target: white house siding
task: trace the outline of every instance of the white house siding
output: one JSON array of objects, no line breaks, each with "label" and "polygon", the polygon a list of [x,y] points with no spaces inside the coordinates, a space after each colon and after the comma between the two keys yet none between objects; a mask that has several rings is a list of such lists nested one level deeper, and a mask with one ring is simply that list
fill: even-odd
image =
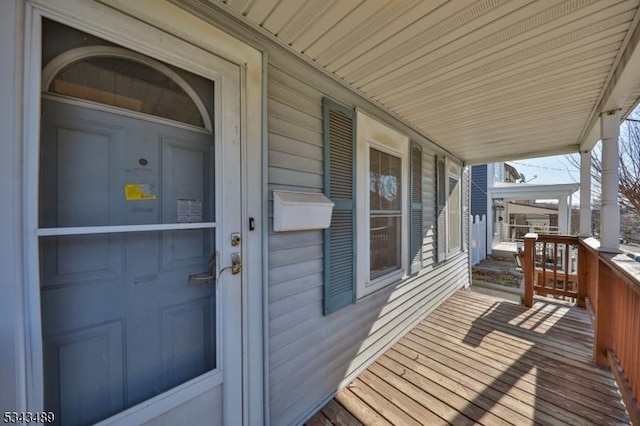
[{"label": "white house siding", "polygon": [[[271,425],[297,424],[303,421],[339,387],[344,386],[386,348],[454,291],[469,282],[468,255],[463,253],[440,265],[434,266],[435,182],[434,164],[436,151],[434,146],[423,141],[423,221],[424,225],[423,258],[424,269],[417,276],[368,296],[349,306],[327,316],[322,314],[323,256],[323,231],[273,233],[273,189],[281,189],[314,192],[322,192],[323,158],[321,101],[327,89],[335,100],[353,106],[353,95],[340,96],[342,89],[329,85],[321,89],[309,81],[315,79],[305,74],[294,76],[296,67],[287,61],[271,61],[268,70],[268,161],[269,216],[268,253],[269,275],[269,388]],[[316,76],[315,82],[323,80]]]},{"label": "white house siding", "polygon": [[[435,154],[441,151],[361,98],[308,67],[301,66],[265,41],[263,45],[271,61],[268,70],[268,196],[269,200],[268,263],[268,294],[269,409],[271,424],[277,426],[302,422],[337,390],[366,367],[372,360],[454,291],[469,282],[467,253],[463,253],[442,264],[434,266],[435,179],[433,166]],[[386,288],[328,316],[322,316],[322,258],[323,240],[321,231],[278,233],[272,231],[272,189],[283,189],[322,192],[322,139],[321,98],[326,95],[346,104],[364,107],[367,113],[406,134],[423,145],[424,228],[423,269],[417,276]],[[0,48],[3,57],[13,58],[0,64],[4,78],[0,84],[0,122],[7,131],[2,138],[3,155],[0,159],[0,191],[7,203],[0,203],[0,264],[5,282],[3,297],[0,301],[0,332],[3,349],[0,353],[0,382],[16,384],[0,388],[0,406],[7,410],[25,409],[24,371],[18,342],[25,339],[20,310],[22,283],[22,199],[20,182],[22,178],[21,117],[23,2],[18,0],[4,0],[0,17],[0,34],[5,42]],[[181,407],[157,420],[171,423]],[[242,29],[236,28],[245,42],[253,41]]]}]

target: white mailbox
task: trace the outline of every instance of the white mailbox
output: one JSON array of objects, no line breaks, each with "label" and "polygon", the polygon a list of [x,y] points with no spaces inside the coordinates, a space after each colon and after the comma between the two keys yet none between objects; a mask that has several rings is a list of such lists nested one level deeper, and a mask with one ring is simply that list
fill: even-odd
[{"label": "white mailbox", "polygon": [[274,214],[274,231],[278,232],[283,231],[292,231],[318,229],[324,229],[330,227],[332,210],[334,203],[322,194],[314,193],[273,190]]}]

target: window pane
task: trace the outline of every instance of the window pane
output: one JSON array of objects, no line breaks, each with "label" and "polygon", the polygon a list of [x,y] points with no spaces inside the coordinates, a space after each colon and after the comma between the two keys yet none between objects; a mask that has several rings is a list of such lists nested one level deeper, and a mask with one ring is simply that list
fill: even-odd
[{"label": "window pane", "polygon": [[461,225],[461,217],[460,211],[461,207],[460,200],[460,187],[458,179],[450,177],[449,180],[449,197],[448,214],[449,224],[448,228],[449,250],[450,251],[460,248],[461,233],[460,235]]},{"label": "window pane", "polygon": [[166,75],[146,65],[128,59],[108,57],[93,57],[76,62],[62,70],[54,79],[49,88],[50,92],[96,102],[194,125],[200,127],[204,127],[202,115],[191,97],[176,83]]},{"label": "window pane", "polygon": [[375,211],[385,210],[394,211],[401,211],[401,160],[400,158],[372,148],[370,150],[370,174],[369,178],[370,196],[370,210]]},{"label": "window pane", "polygon": [[394,216],[374,217],[372,216],[370,220],[370,278],[374,279],[401,267],[400,252],[401,254],[401,237],[400,224],[401,218],[399,214]]}]

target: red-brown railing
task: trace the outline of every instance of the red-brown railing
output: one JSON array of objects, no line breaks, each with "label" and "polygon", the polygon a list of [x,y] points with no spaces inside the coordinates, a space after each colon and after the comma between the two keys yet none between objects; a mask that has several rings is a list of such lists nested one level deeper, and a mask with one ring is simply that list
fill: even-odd
[{"label": "red-brown railing", "polygon": [[527,234],[524,239],[525,245],[523,264],[523,270],[525,274],[525,305],[531,308],[534,292],[543,296],[549,295],[575,301],[580,306],[585,307],[585,287],[580,285],[579,274],[579,241],[578,237],[562,235]]},{"label": "red-brown railing", "polygon": [[[527,234],[525,238],[525,249],[522,255],[523,270],[525,275],[525,306],[532,307],[534,292],[556,296],[575,298],[577,304],[581,306],[589,305],[592,315],[594,334],[594,359],[598,365],[610,367],[615,376],[634,425],[640,425],[640,299],[640,264],[625,256],[598,252],[599,243],[592,238],[584,239],[567,236]],[[569,247],[577,245],[577,274],[572,274],[574,251]],[[570,284],[574,279],[571,275],[577,275],[577,288],[573,288]],[[564,252],[558,245],[566,247]]]},{"label": "red-brown railing", "polygon": [[595,244],[585,244],[588,253],[587,257],[591,260],[588,272],[589,293],[595,316],[594,328],[595,334],[594,357],[597,364],[610,367],[616,378],[634,425],[640,425],[640,408],[638,403],[640,399],[640,263],[623,255],[599,253]]}]

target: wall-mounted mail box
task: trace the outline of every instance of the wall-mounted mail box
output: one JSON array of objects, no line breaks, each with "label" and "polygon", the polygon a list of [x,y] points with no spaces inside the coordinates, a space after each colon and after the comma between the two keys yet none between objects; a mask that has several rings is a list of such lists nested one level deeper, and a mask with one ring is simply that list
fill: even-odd
[{"label": "wall-mounted mail box", "polygon": [[283,231],[293,231],[319,229],[324,229],[330,227],[332,210],[334,203],[322,194],[314,193],[273,190],[274,214],[274,231],[278,232]]}]

